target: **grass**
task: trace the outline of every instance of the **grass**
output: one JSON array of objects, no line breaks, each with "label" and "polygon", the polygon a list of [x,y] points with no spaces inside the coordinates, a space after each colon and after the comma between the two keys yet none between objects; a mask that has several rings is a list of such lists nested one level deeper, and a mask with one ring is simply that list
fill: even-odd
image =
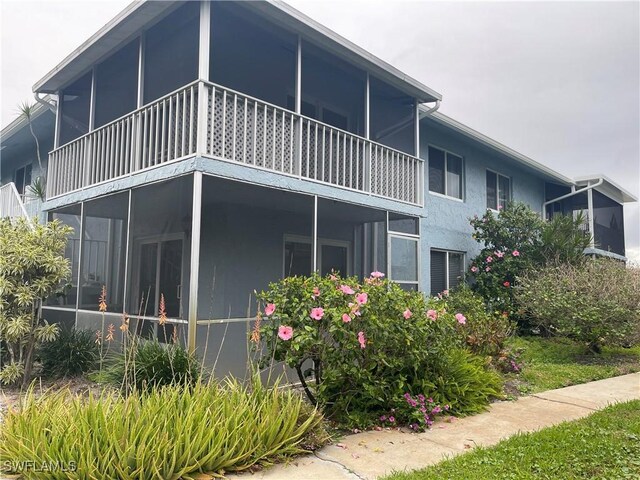
[{"label": "grass", "polygon": [[507,394],[530,394],[539,392],[640,371],[640,345],[632,348],[619,348],[605,347],[602,353],[597,355],[588,353],[583,345],[569,339],[562,338],[515,337],[509,340],[508,346],[513,350],[522,352],[518,362],[523,364],[522,372],[518,374],[507,374],[505,379],[507,383]]},{"label": "grass", "polygon": [[640,479],[640,399],[611,406],[580,420],[565,423],[536,432],[517,435],[488,448],[479,447],[471,452],[444,461],[427,469],[406,473],[397,473],[385,478],[391,480],[462,479],[466,480],[507,479],[549,479],[553,478],[572,479]]}]

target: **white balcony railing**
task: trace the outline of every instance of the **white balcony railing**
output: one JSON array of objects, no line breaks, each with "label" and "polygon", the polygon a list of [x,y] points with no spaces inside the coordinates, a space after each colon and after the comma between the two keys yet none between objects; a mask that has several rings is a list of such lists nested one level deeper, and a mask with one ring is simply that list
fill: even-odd
[{"label": "white balcony railing", "polygon": [[0,219],[8,218],[11,219],[23,218],[30,219],[25,208],[20,195],[17,190],[14,183],[12,182],[0,186]]},{"label": "white balcony railing", "polygon": [[423,161],[415,157],[232,90],[206,82],[195,82],[183,88],[52,151],[49,160],[48,198],[128,175],[197,154],[288,175],[414,204],[422,204]]}]

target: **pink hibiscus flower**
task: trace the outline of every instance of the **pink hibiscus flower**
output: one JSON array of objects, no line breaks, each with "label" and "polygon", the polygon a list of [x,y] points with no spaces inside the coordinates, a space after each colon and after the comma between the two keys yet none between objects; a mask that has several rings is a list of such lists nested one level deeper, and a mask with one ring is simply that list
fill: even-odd
[{"label": "pink hibiscus flower", "polygon": [[502,284],[507,288],[509,288],[511,285],[509,281],[506,281]]},{"label": "pink hibiscus flower", "polygon": [[490,256],[489,255],[486,259],[487,263],[491,263],[493,260],[494,259]]},{"label": "pink hibiscus flower", "polygon": [[366,293],[361,293],[356,295],[356,301],[359,305],[363,305],[367,303],[368,299],[368,294]]},{"label": "pink hibiscus flower", "polygon": [[311,310],[310,317],[315,320],[320,320],[323,318],[324,314],[324,309],[320,307],[316,307]]},{"label": "pink hibiscus flower", "polygon": [[358,332],[358,341],[362,350],[363,349],[366,347],[366,340],[365,335],[363,331],[359,331],[361,332]]},{"label": "pink hibiscus flower", "polygon": [[465,324],[466,322],[466,318],[463,314],[459,313],[458,312],[455,316],[456,320],[461,324]]},{"label": "pink hibiscus flower", "polygon": [[514,250],[512,253],[513,256],[516,257],[520,256],[520,252],[518,250]]},{"label": "pink hibiscus flower", "polygon": [[316,298],[320,296],[320,291],[318,287],[314,287],[313,290],[313,297]]},{"label": "pink hibiscus flower", "polygon": [[370,276],[373,278],[375,278],[379,279],[384,277],[385,275],[384,273],[377,271],[373,271],[375,272],[371,272]]},{"label": "pink hibiscus flower", "polygon": [[490,267],[486,267],[485,270],[487,272],[488,272],[492,269]]},{"label": "pink hibiscus flower", "polygon": [[432,310],[432,309],[427,311],[427,317],[430,319],[435,321],[436,320],[438,315],[436,310]]},{"label": "pink hibiscus flower", "polygon": [[345,314],[342,315],[342,320],[344,323],[348,323],[351,322],[352,319],[351,319],[350,315],[345,313]]},{"label": "pink hibiscus flower", "polygon": [[504,252],[497,251],[493,253],[499,258],[503,258],[504,256]]},{"label": "pink hibiscus flower", "polygon": [[293,332],[293,328],[289,326],[284,325],[280,325],[278,331],[278,337],[285,341],[289,340],[292,338]]},{"label": "pink hibiscus flower", "polygon": [[478,267],[474,266],[473,267],[472,265],[471,270],[473,273],[477,273],[478,271]]},{"label": "pink hibiscus flower", "polygon": [[412,311],[411,313],[410,309],[406,309],[403,313],[403,317],[406,319],[408,319],[412,317]]},{"label": "pink hibiscus flower", "polygon": [[271,316],[274,312],[276,308],[276,305],[272,303],[270,303],[266,305],[265,310],[264,312],[266,316]]},{"label": "pink hibiscus flower", "polygon": [[343,293],[347,295],[351,295],[355,293],[355,292],[350,286],[346,285],[341,285],[339,288]]}]

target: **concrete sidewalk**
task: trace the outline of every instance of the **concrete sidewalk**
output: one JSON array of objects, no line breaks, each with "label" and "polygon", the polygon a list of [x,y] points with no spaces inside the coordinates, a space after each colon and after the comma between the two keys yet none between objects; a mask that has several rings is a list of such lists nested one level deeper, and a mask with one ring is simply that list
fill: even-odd
[{"label": "concrete sidewalk", "polygon": [[420,434],[400,432],[396,430],[372,431],[347,436],[337,445],[330,445],[311,455],[295,458],[288,464],[279,464],[260,472],[232,476],[238,480],[338,480],[342,479],[359,480],[371,480],[399,470],[411,470],[437,463],[445,456],[453,456],[480,445],[492,445],[518,432],[527,432],[584,417],[612,403],[627,401],[640,398],[640,373],[631,374],[545,392],[521,398],[516,401],[499,402],[492,404],[487,412],[449,422],[439,421],[428,431]]}]

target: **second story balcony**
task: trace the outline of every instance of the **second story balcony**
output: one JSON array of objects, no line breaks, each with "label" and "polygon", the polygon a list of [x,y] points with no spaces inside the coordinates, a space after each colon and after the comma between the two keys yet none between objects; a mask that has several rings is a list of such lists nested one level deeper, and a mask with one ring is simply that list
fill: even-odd
[{"label": "second story balcony", "polygon": [[92,47],[71,57],[35,86],[36,91],[59,95],[55,147],[49,154],[47,193],[49,199],[192,157],[228,162],[415,205],[422,205],[424,165],[418,154],[419,136],[419,104],[439,101],[439,95],[285,5],[267,2],[146,2],[132,6],[125,23],[116,19],[90,43]]},{"label": "second story balcony", "polygon": [[423,160],[414,156],[272,104],[209,82],[196,81],[186,86],[57,148],[50,152],[46,195],[50,198],[194,156],[199,156],[241,164],[413,204],[422,204]]}]

